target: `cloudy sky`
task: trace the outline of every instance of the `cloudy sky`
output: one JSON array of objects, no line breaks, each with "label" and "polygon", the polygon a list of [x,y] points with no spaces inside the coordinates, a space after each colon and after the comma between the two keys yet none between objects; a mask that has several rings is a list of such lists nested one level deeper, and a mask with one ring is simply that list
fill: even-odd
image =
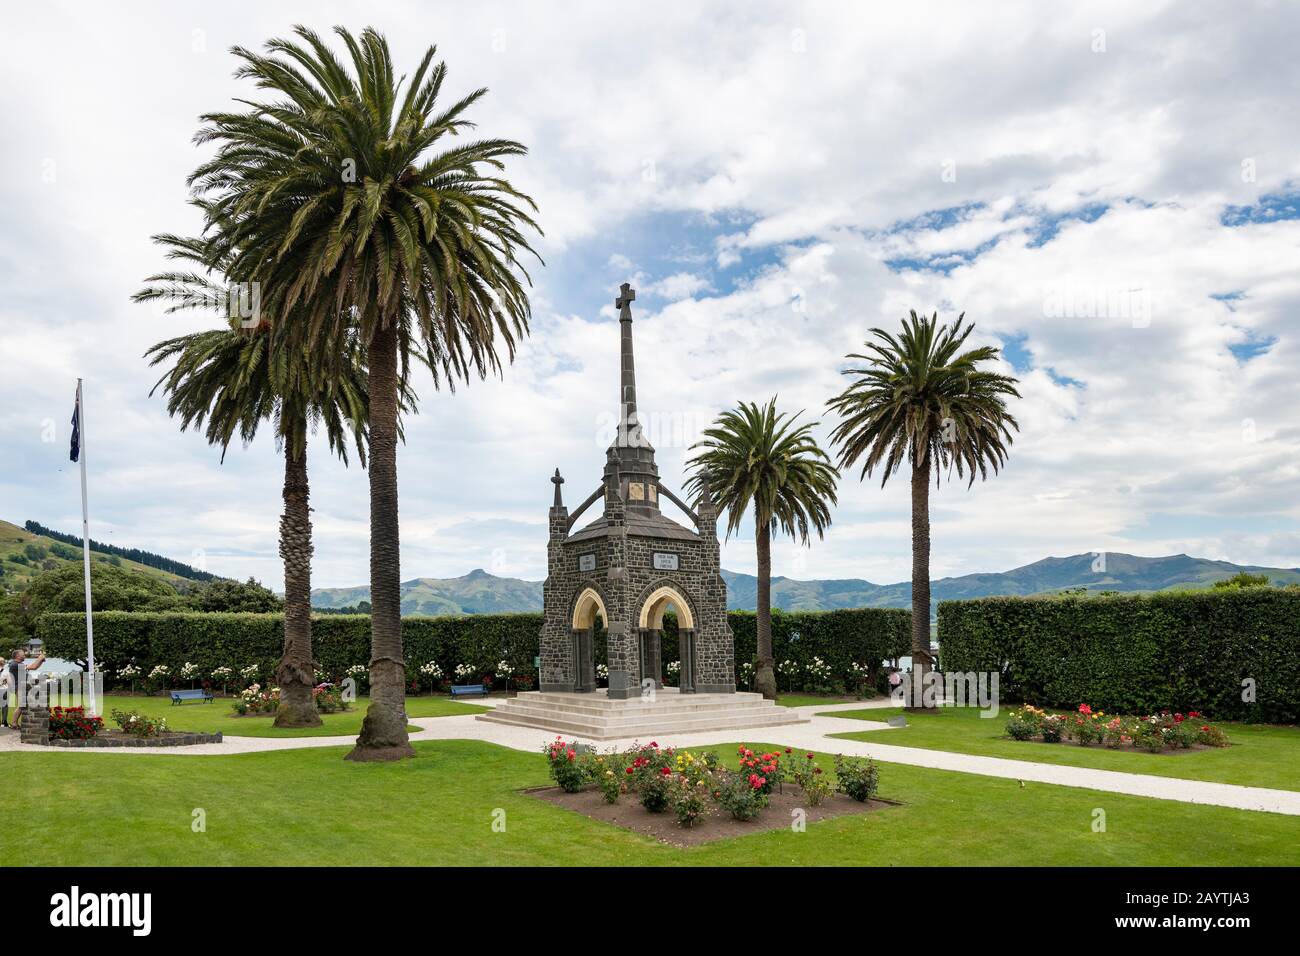
[{"label": "cloudy sky", "polygon": [[[982,485],[946,484],[933,498],[934,576],[1011,568],[1045,556],[1094,551],[1195,555],[1263,565],[1300,566],[1300,9],[1283,3],[900,5],[851,12],[842,4],[228,3],[28,4],[7,13],[0,93],[0,519],[78,529],[77,469],[66,458],[76,376],[85,377],[93,536],[281,585],[275,537],[282,466],[269,435],[225,459],[168,419],[142,354],[151,343],[214,322],[165,316],[128,298],[161,262],[149,235],[197,227],[183,180],[206,153],[190,143],[199,115],[254,91],[232,79],[231,45],[256,46],[297,23],[379,27],[409,70],[432,42],[450,65],[449,92],[491,88],[474,115],[484,135],[519,138],[532,150],[509,174],[540,203],[545,267],[535,274],[533,333],[503,377],[439,396],[426,381],[399,460],[404,577],[457,575],[476,567],[530,579],[543,577],[550,471],[560,466],[571,505],[597,485],[617,399],[617,284],[634,282],[640,403],[665,481],[679,489],[687,445],[722,407],[772,396],[830,429],[823,403],[842,386],[839,371],[873,325],[896,326],[908,309],[967,315],[1021,380],[1020,429],[1006,471]],[[882,584],[910,576],[907,482],[862,481],[846,474],[831,532],[811,548],[778,547],[773,571],[796,577],[862,577]],[[311,461],[319,586],[357,585],[367,581],[367,476],[318,455]],[[752,528],[725,545],[725,566],[753,571]]]}]

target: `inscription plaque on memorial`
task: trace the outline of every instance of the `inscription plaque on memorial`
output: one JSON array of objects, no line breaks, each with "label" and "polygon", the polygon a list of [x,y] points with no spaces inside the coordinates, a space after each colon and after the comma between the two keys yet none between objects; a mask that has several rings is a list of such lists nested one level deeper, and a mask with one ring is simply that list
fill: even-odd
[{"label": "inscription plaque on memorial", "polygon": [[678,555],[674,553],[660,552],[653,552],[653,567],[657,570],[675,571],[679,569],[679,562]]}]

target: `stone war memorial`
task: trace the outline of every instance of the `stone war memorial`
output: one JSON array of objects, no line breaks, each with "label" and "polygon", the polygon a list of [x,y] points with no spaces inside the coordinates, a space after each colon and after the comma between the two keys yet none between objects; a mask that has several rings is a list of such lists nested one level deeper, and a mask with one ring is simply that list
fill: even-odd
[{"label": "stone war memorial", "polygon": [[[625,282],[618,295],[620,383],[618,425],[598,483],[572,513],[564,504],[560,469],[552,475],[553,501],[549,512],[548,573],[544,586],[544,623],[540,638],[540,684],[537,692],[523,693],[479,719],[539,727],[600,739],[655,733],[797,723],[800,719],[754,693],[736,692],[734,644],[726,613],[726,586],[721,576],[716,507],[706,489],[692,507],[661,480],[653,449],[638,421],[631,307],[636,292]],[[663,687],[662,622],[669,609],[676,615],[680,659],[677,688]],[[606,628],[608,688],[597,687],[594,636],[598,622]],[[669,518],[660,508],[667,500],[690,524]],[[599,502],[604,512],[580,527],[580,520]]]}]

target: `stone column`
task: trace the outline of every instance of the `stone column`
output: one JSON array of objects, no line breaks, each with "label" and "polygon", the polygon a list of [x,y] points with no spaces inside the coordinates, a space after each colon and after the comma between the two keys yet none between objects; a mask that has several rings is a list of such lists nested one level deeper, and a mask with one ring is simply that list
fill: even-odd
[{"label": "stone column", "polygon": [[544,621],[539,641],[539,652],[541,659],[539,690],[545,692],[573,692],[576,680],[576,673],[569,615],[569,603],[572,597],[565,566],[566,556],[563,545],[568,533],[568,512],[562,501],[561,492],[562,479],[557,468],[552,480],[555,486],[553,503],[548,516],[549,531],[547,552],[548,568],[547,578],[543,586]]},{"label": "stone column", "polygon": [[692,642],[694,649],[693,685],[699,693],[735,693],[734,639],[727,620],[726,601],[726,585],[720,574],[720,548],[716,529],[718,513],[709,489],[704,487],[697,506],[698,529],[703,542],[703,585],[699,597],[700,607],[696,617],[696,632]]},{"label": "stone column", "polygon": [[678,633],[680,662],[679,679],[679,693],[696,693],[696,635],[693,629],[679,628]]},{"label": "stone column", "polygon": [[606,608],[609,618],[607,622],[609,683],[608,696],[612,699],[626,699],[640,696],[640,651],[629,591],[629,574],[627,568],[627,536],[625,504],[621,495],[617,455],[611,447],[606,472],[606,495],[605,514],[609,532],[606,537],[608,567],[606,589]]},{"label": "stone column", "polygon": [[646,628],[639,629],[641,660],[641,677],[642,681],[649,679],[654,681],[654,686],[659,689],[663,688],[662,665],[662,631],[658,629]]},{"label": "stone column", "polygon": [[572,657],[575,669],[574,691],[580,693],[593,693],[596,688],[593,648],[593,628],[572,629]]},{"label": "stone column", "polygon": [[50,714],[48,708],[42,705],[21,708],[19,712],[20,728],[20,742],[27,744],[49,745],[49,726]]}]

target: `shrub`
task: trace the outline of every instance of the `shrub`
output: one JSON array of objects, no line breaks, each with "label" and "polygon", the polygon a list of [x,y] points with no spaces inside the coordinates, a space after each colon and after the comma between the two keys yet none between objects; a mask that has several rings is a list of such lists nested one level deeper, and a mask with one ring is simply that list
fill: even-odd
[{"label": "shrub", "polygon": [[1117,749],[1132,741],[1132,737],[1127,730],[1122,719],[1118,717],[1114,717],[1105,724],[1103,743],[1108,749]]},{"label": "shrub", "polygon": [[[1140,714],[1197,707],[1221,719],[1282,723],[1300,722],[1300,590],[1265,587],[1087,597],[995,597],[939,604],[939,642],[945,671],[998,671],[1003,700],[1032,700],[1054,707],[1074,707],[1081,699],[1112,713]],[[1241,700],[1245,680],[1254,681],[1254,701]]]},{"label": "shrub", "polygon": [[858,802],[866,802],[875,795],[878,786],[879,770],[870,758],[854,758],[837,755],[834,762],[836,777],[836,791],[844,793]]},{"label": "shrub", "polygon": [[1219,728],[1209,724],[1201,724],[1196,728],[1195,737],[1195,742],[1202,745],[1214,747],[1227,747],[1229,743],[1226,734]]},{"label": "shrub", "polygon": [[1012,713],[1006,724],[1007,735],[1016,740],[1024,741],[1029,740],[1038,735],[1040,728],[1039,721],[1019,711]]},{"label": "shrub", "polygon": [[656,770],[638,776],[638,780],[636,785],[638,797],[642,805],[648,812],[655,813],[661,812],[668,807],[670,798],[670,788],[673,778],[671,770],[666,767],[661,767]]},{"label": "shrub", "polygon": [[651,813],[663,812],[669,806],[669,792],[676,752],[670,748],[660,749],[655,741],[643,746],[635,746],[625,755],[626,763],[625,774],[630,781],[631,788],[635,790],[644,808]]},{"label": "shrub", "polygon": [[151,669],[146,678],[146,686],[152,691],[164,689],[170,686],[171,681],[170,668],[164,664],[158,664]]},{"label": "shrub", "polygon": [[254,715],[275,713],[278,709],[280,694],[279,688],[273,688],[264,692],[259,684],[254,683],[243,691],[233,702],[232,706],[235,712],[240,715]]},{"label": "shrub", "polygon": [[795,754],[787,750],[785,775],[799,786],[809,806],[819,806],[833,791],[833,785],[817,764],[813,753]]},{"label": "shrub", "polygon": [[743,744],[738,747],[740,770],[742,774],[748,775],[749,779],[758,781],[757,785],[765,795],[770,794],[781,781],[782,773],[779,754],[775,752],[757,754]]},{"label": "shrub", "polygon": [[1095,743],[1099,743],[1105,738],[1105,726],[1101,719],[1105,715],[1100,711],[1095,712],[1086,704],[1081,704],[1075,714],[1066,719],[1066,730],[1071,737],[1082,746],[1089,746]]},{"label": "shrub", "polygon": [[717,768],[718,762],[716,753],[709,751],[705,751],[698,755],[688,750],[682,750],[675,753],[672,763],[672,770],[693,785],[698,782],[708,780],[713,770]]},{"label": "shrub", "polygon": [[1134,745],[1153,753],[1158,753],[1164,749],[1165,743],[1164,737],[1159,728],[1142,720],[1138,725],[1139,731],[1134,738]]},{"label": "shrub", "polygon": [[588,780],[588,773],[583,763],[578,760],[577,743],[566,743],[562,737],[557,736],[555,740],[543,747],[543,752],[547,758],[552,777],[563,790],[571,793],[580,791]]},{"label": "shrub", "polygon": [[1040,732],[1043,742],[1050,743],[1061,742],[1066,726],[1065,718],[1059,715],[1046,715],[1040,723]]},{"label": "shrub", "polygon": [[679,825],[689,828],[695,825],[708,812],[711,793],[711,782],[705,779],[698,779],[693,782],[684,775],[677,775],[670,778],[668,789],[668,798]]},{"label": "shrub", "polygon": [[146,738],[159,736],[167,730],[166,720],[162,718],[154,718],[143,714],[136,710],[124,711],[115,708],[111,713],[111,717],[122,731],[135,737]]},{"label": "shrub", "polygon": [[322,713],[335,713],[349,710],[351,705],[348,701],[344,700],[341,689],[335,687],[323,685],[313,688],[313,697],[317,710]]},{"label": "shrub", "polygon": [[102,718],[86,714],[83,706],[50,708],[48,730],[50,739],[85,739],[94,737],[103,727]]},{"label": "shrub", "polygon": [[[174,674],[188,659],[208,673],[219,666],[259,665],[247,684],[274,673],[283,649],[281,613],[199,613],[164,610],[151,612],[97,611],[94,618],[97,656],[115,671],[133,658],[146,673],[157,664],[166,664]],[[412,616],[402,618],[402,637],[413,678],[423,663],[436,663],[446,678],[460,662],[506,662],[513,684],[520,689],[536,680],[532,660],[539,652],[540,613],[432,617]],[[803,664],[818,656],[829,667],[832,682],[848,682],[854,662],[875,662],[907,652],[910,641],[910,611],[872,608],[823,612],[773,612],[773,639],[777,654]],[[313,617],[313,652],[325,674],[340,678],[356,665],[358,690],[364,690],[370,651],[370,617],[363,614],[324,614]],[[85,655],[85,614],[73,611],[83,599],[79,567],[74,567],[67,586],[75,599],[51,606],[36,621],[36,631],[50,655],[77,660]],[[733,611],[727,617],[735,638],[738,683],[746,687],[745,664],[756,659],[756,619],[753,612]],[[679,660],[676,618],[671,613],[664,618],[663,661]],[[597,660],[606,654],[606,638],[602,628],[593,642]],[[95,588],[98,602],[101,589],[97,578]]]},{"label": "shrub", "polygon": [[714,797],[720,806],[736,820],[747,821],[757,816],[769,804],[769,797],[763,786],[761,778],[756,774],[748,774],[729,771],[720,771],[714,778]]},{"label": "shrub", "polygon": [[621,779],[622,773],[610,766],[604,766],[598,773],[596,780],[598,786],[606,803],[613,804],[617,802],[618,798],[624,790],[625,782]]}]

